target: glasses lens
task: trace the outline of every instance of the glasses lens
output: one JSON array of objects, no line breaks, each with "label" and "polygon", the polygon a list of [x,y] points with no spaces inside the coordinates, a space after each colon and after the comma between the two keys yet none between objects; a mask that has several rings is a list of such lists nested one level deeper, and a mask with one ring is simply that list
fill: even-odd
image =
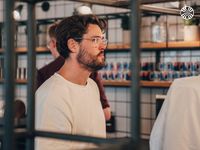
[{"label": "glasses lens", "polygon": [[102,41],[106,46],[108,44],[108,40],[107,39],[103,39]]},{"label": "glasses lens", "polygon": [[106,37],[99,38],[101,37],[97,38],[96,39],[96,43],[99,44],[104,43],[102,44],[107,45],[107,39],[104,38]]}]

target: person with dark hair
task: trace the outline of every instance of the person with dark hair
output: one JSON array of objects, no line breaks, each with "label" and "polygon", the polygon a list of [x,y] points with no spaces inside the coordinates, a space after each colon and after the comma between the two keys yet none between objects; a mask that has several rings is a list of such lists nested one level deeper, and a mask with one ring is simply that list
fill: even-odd
[{"label": "person with dark hair", "polygon": [[[38,70],[37,77],[37,87],[41,86],[44,82],[48,79],[56,72],[62,67],[65,61],[65,58],[61,56],[57,50],[56,46],[56,42],[55,31],[58,24],[59,23],[55,23],[49,27],[49,31],[48,32],[50,40],[49,41],[47,46],[55,60],[47,65]],[[105,94],[103,85],[100,77],[98,73],[99,72],[92,72],[90,76],[90,78],[94,80],[96,83],[99,89],[100,95],[100,99],[106,120],[109,120],[111,117],[110,105],[109,104],[107,98]]]},{"label": "person with dark hair", "polygon": [[[36,130],[41,130],[78,135],[106,138],[105,117],[101,106],[100,99],[99,90],[95,82],[89,78],[90,74],[104,67],[105,63],[104,51],[107,45],[107,41],[104,36],[104,32],[106,28],[106,22],[104,19],[100,19],[93,15],[82,16],[76,15],[62,20],[58,25],[56,29],[56,35],[57,49],[61,56],[65,58],[65,62],[58,72],[53,75],[39,87],[36,93]],[[61,141],[52,139],[36,138],[36,150],[85,149],[91,144],[68,141]]]}]

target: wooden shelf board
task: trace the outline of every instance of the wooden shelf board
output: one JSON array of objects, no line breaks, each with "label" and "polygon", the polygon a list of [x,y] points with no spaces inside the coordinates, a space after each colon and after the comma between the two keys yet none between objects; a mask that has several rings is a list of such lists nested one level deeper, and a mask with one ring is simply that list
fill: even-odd
[{"label": "wooden shelf board", "polygon": [[[36,47],[36,51],[39,52],[49,52],[48,48],[44,47]],[[20,48],[16,48],[16,51],[19,53],[26,53],[27,52],[27,48],[21,47]]]},{"label": "wooden shelf board", "polygon": [[21,84],[26,84],[27,82],[27,80],[25,79],[18,79],[17,78],[16,83]]},{"label": "wooden shelf board", "polygon": [[[26,84],[27,82],[27,80],[25,79],[18,79],[14,81],[18,84]],[[0,79],[0,83],[3,83],[4,82],[3,79]]]},{"label": "wooden shelf board", "polygon": [[172,82],[170,81],[141,81],[140,83],[142,87],[161,87],[166,88],[170,87],[170,86]]},{"label": "wooden shelf board", "polygon": [[166,43],[166,42],[157,43],[147,42],[141,43],[141,48],[180,48],[195,47],[200,47],[200,41],[173,41],[175,42],[170,42]]},{"label": "wooden shelf board", "polygon": [[[167,42],[169,43],[163,42],[157,42],[159,43],[151,42],[142,42],[140,45],[140,47],[145,49],[146,48],[150,49],[150,48],[154,49],[159,48],[180,48],[195,47],[200,47],[200,41],[176,41],[172,42]],[[115,49],[128,49],[130,48],[130,44],[123,44],[118,43],[114,44],[109,44],[107,48],[108,49],[110,50]]]},{"label": "wooden shelf board", "polygon": [[140,46],[142,48],[166,48],[167,47],[167,43],[165,42],[156,43],[152,42],[143,42],[145,43],[141,43]]},{"label": "wooden shelf board", "polygon": [[116,49],[129,49],[130,48],[130,44],[114,43],[110,44],[108,44],[107,49],[111,49],[109,50]]},{"label": "wooden shelf board", "polygon": [[[36,51],[40,53],[41,52],[49,52],[48,48],[46,47],[36,47]],[[27,53],[27,48],[25,47],[18,47],[20,48],[16,48],[16,52],[19,53]],[[3,50],[1,47],[0,50],[1,54],[3,51]]]},{"label": "wooden shelf board", "polygon": [[168,43],[168,47],[178,48],[183,47],[183,48],[186,47],[200,47],[200,41],[181,41],[177,42],[170,42]]},{"label": "wooden shelf board", "polygon": [[50,52],[48,48],[46,47],[37,47],[36,50],[38,52]]},{"label": "wooden shelf board", "polygon": [[[161,87],[166,88],[170,87],[170,86],[172,82],[170,81],[140,81],[141,87]],[[125,87],[129,87],[131,83],[130,81],[111,81],[103,80],[103,85],[106,86],[118,86]],[[27,82],[27,80],[25,79],[18,79],[17,78],[16,83],[21,84],[26,84]],[[4,80],[0,79],[0,83],[3,83],[3,81]]]},{"label": "wooden shelf board", "polygon": [[27,48],[25,47],[18,47],[20,48],[16,48],[16,52],[21,53],[26,53],[27,52]]},{"label": "wooden shelf board", "polygon": [[[172,82],[170,81],[140,81],[141,88],[142,87],[161,87],[166,88],[170,87],[170,86]],[[104,80],[103,82],[104,86],[116,86],[129,87],[130,85],[130,81],[108,81]]]},{"label": "wooden shelf board", "polygon": [[106,86],[124,86],[122,87],[126,86],[124,87],[129,86],[130,86],[130,81],[115,81],[103,80],[103,85]]},{"label": "wooden shelf board", "polygon": [[[169,43],[163,42],[158,43],[152,42],[144,42],[140,43],[140,47],[146,49],[144,48],[148,49],[165,48],[183,48],[196,47],[200,47],[200,41],[176,41],[174,42],[167,42]],[[122,49],[130,49],[130,44],[116,43],[110,43],[112,44],[108,44],[107,49],[111,50]],[[27,48],[25,47],[18,47],[20,48],[16,48],[16,52],[21,53],[25,53],[27,52]],[[36,50],[38,52],[49,52],[48,48],[46,47],[37,47]],[[0,48],[0,52],[3,52],[3,50],[4,49]]]}]

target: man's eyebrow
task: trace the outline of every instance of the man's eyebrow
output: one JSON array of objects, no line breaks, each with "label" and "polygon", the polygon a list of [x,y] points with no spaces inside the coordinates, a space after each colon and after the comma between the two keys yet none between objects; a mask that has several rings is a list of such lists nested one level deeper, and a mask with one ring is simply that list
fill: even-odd
[{"label": "man's eyebrow", "polygon": [[92,36],[92,38],[106,38],[103,36]]}]

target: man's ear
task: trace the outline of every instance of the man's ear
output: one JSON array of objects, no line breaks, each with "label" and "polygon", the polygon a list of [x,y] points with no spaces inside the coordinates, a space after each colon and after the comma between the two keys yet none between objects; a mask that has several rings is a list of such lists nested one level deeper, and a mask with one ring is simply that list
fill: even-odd
[{"label": "man's ear", "polygon": [[78,46],[79,46],[77,41],[73,40],[75,39],[70,38],[67,42],[68,47],[72,53],[74,53],[78,51]]}]

